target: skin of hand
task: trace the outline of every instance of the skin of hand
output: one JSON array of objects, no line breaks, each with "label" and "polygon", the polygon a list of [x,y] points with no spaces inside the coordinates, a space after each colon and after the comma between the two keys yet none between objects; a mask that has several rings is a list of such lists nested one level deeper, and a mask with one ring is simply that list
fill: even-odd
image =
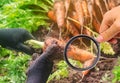
[{"label": "skin of hand", "polygon": [[16,51],[20,51],[25,53],[31,55],[34,53],[34,50],[23,43],[26,41],[30,39],[36,39],[31,35],[33,34],[30,34],[27,30],[20,28],[9,28],[7,29],[0,29],[0,45],[5,48],[11,49]]},{"label": "skin of hand", "polygon": [[115,39],[120,37],[120,6],[118,6],[105,13],[101,24],[99,32],[101,34],[96,38],[98,42],[102,42],[109,41],[109,42],[114,44],[117,43],[117,39]]}]

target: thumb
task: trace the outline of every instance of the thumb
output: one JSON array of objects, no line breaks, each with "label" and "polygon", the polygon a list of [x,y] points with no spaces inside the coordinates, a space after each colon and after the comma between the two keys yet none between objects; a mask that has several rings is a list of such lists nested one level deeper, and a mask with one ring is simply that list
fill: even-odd
[{"label": "thumb", "polygon": [[117,19],[111,26],[111,27],[101,33],[100,34],[97,38],[96,40],[99,42],[103,42],[108,41],[111,39],[120,32],[120,23]]}]

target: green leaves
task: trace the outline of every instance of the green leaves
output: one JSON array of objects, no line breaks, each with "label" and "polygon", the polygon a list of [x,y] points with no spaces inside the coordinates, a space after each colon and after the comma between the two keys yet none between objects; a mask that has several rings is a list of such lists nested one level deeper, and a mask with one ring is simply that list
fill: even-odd
[{"label": "green leaves", "polygon": [[[39,29],[41,25],[42,26],[46,27],[47,30],[49,26],[51,24],[47,22],[50,20],[48,19],[47,14],[48,10],[52,7],[53,3],[53,0],[1,0],[0,3],[0,28],[22,28],[26,29],[30,32],[32,32],[38,30],[38,27]],[[21,53],[15,54],[17,53],[9,50],[3,49],[5,48],[0,48],[0,83],[25,83],[26,77],[25,72],[27,68],[28,61],[30,58],[30,56]],[[15,56],[18,55],[20,56]]]},{"label": "green leaves", "polygon": [[54,79],[57,80],[61,79],[62,78],[68,77],[68,73],[69,74],[67,67],[68,69],[68,65],[64,62],[66,61],[61,60],[63,61],[60,61],[60,62],[56,64],[57,68],[57,70],[50,75],[48,81],[48,82]]},{"label": "green leaves", "polygon": [[34,31],[39,30],[37,29],[41,27],[39,26],[45,26],[46,28],[46,30],[49,25],[48,20],[50,19],[47,17],[47,13],[48,11],[52,6],[53,1],[51,0],[44,0],[46,1],[40,0],[19,0],[21,1],[15,0],[11,0],[11,1],[4,3],[6,2],[3,2],[2,7],[0,9],[0,28],[12,28],[21,27],[26,29],[31,32]]},{"label": "green leaves", "polygon": [[113,49],[109,43],[108,42],[104,42],[100,44],[100,48],[103,53],[107,54],[114,55],[115,53]]},{"label": "green leaves", "polygon": [[[6,56],[2,55],[1,54],[0,63],[0,70],[1,68],[0,73],[0,83],[24,83],[26,79],[25,71],[27,70],[28,64],[29,59],[30,61],[30,56],[20,53],[15,54],[14,52],[7,50],[2,49],[4,50],[4,55],[6,52],[7,55]],[[8,54],[9,51],[9,56]]]},{"label": "green leaves", "polygon": [[119,66],[115,66],[113,71],[114,77],[112,81],[112,83],[115,83],[120,82],[120,64]]},{"label": "green leaves", "polygon": [[119,83],[120,81],[120,57],[119,57],[115,66],[114,67],[113,71],[112,72],[114,76],[113,80],[112,78],[112,83]]}]

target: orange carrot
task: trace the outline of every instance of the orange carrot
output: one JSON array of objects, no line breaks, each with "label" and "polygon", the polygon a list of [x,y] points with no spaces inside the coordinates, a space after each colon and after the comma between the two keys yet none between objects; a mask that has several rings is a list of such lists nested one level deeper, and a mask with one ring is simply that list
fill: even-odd
[{"label": "orange carrot", "polygon": [[109,9],[113,9],[111,8],[115,7],[116,3],[115,5],[116,0],[110,0],[108,1]]},{"label": "orange carrot", "polygon": [[71,0],[64,0],[65,8],[65,19],[67,16],[68,12]]},{"label": "orange carrot", "polygon": [[49,11],[48,12],[48,16],[52,21],[56,22],[56,17],[53,11],[53,10]]},{"label": "orange carrot", "polygon": [[78,22],[79,21],[81,26],[83,26],[84,18],[84,14],[81,2],[79,1],[81,0],[75,0],[74,3],[75,10],[77,14],[78,18]]},{"label": "orange carrot", "polygon": [[96,32],[99,32],[100,27],[100,23],[96,20],[94,16],[93,15],[93,19],[92,24]]},{"label": "orange carrot", "polygon": [[82,0],[82,2],[81,2],[84,14],[85,19],[84,17],[84,23],[85,25],[90,23],[90,15],[88,9],[88,5],[86,0]]},{"label": "orange carrot", "polygon": [[88,29],[84,28],[83,31],[83,33],[89,36],[91,36],[91,33]]},{"label": "orange carrot", "polygon": [[103,15],[107,12],[107,8],[105,4],[105,1],[103,0],[99,0],[99,5],[101,6],[99,6],[101,9]]},{"label": "orange carrot", "polygon": [[75,26],[69,21],[67,21],[66,27],[69,32],[74,36],[80,35],[79,34],[79,33]]},{"label": "orange carrot", "polygon": [[[71,21],[69,17],[68,16],[68,20],[72,22],[76,27],[78,30],[79,32],[81,27],[80,23],[74,22],[77,21],[79,22],[78,19],[77,13],[73,11],[74,12],[71,12],[70,16],[72,19]],[[76,21],[73,21],[74,20]]]},{"label": "orange carrot", "polygon": [[54,9],[57,23],[59,28],[63,27],[65,23],[65,11],[64,2],[61,0],[56,1],[58,0],[56,0],[54,4]]},{"label": "orange carrot", "polygon": [[[83,67],[84,65],[84,68],[91,66],[93,64],[94,58],[90,59],[86,61],[85,60]],[[82,73],[83,77],[89,73],[91,71],[89,70],[84,70],[86,71],[82,71]]]},{"label": "orange carrot", "polygon": [[103,18],[101,11],[99,7],[100,6],[98,6],[96,1],[93,1],[92,5],[93,9],[93,11],[92,11],[95,18],[95,20],[96,18],[98,22],[101,23]]},{"label": "orange carrot", "polygon": [[95,55],[85,50],[81,49],[80,49],[74,46],[71,46],[69,50],[68,51],[68,56],[73,59],[76,60],[80,60],[78,61],[84,62],[93,58],[94,56]]}]

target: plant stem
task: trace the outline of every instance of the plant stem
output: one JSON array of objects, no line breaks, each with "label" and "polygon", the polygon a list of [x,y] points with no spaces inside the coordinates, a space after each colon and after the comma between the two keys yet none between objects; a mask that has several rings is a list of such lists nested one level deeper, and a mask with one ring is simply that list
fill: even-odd
[{"label": "plant stem", "polygon": [[27,40],[25,43],[36,49],[42,49],[44,46],[44,42],[39,41],[31,39],[32,40]]}]

